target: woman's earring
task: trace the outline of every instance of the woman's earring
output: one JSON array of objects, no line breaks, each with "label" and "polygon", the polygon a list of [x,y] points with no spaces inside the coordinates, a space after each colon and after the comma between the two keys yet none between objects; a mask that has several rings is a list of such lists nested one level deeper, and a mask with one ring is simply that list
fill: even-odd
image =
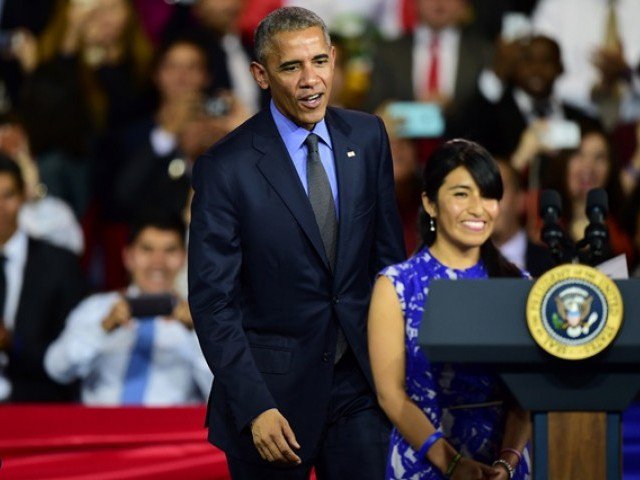
[{"label": "woman's earring", "polygon": [[430,219],[430,226],[429,230],[432,232],[435,232],[436,230],[435,220],[432,216]]}]

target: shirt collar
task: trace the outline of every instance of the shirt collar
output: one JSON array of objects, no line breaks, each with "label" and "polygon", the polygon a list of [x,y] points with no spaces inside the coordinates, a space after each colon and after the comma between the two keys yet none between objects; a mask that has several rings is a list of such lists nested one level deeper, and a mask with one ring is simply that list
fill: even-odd
[{"label": "shirt collar", "polygon": [[18,229],[4,245],[3,252],[9,261],[16,261],[21,262],[25,260],[27,255],[28,239],[26,233],[19,229]]},{"label": "shirt collar", "polygon": [[[415,29],[415,33],[416,43],[423,45],[430,45],[431,39],[436,33],[434,30],[423,24],[419,24]],[[453,39],[458,36],[459,30],[454,27],[448,27],[437,32],[441,46],[443,41],[445,42],[450,39]]]},{"label": "shirt collar", "polygon": [[310,132],[317,135],[328,147],[332,149],[332,145],[326,122],[324,118],[316,124],[311,132],[304,128],[297,125],[283,114],[279,111],[272,99],[270,105],[270,110],[279,133],[287,146],[291,146],[296,149],[301,148]]}]

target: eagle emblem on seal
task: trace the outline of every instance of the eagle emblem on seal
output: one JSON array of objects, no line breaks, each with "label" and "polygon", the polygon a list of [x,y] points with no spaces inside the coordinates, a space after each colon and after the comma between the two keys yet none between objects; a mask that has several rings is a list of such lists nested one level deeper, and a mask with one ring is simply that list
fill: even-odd
[{"label": "eagle emblem on seal", "polygon": [[577,287],[570,287],[563,290],[554,298],[557,310],[552,316],[553,325],[556,330],[565,331],[568,337],[573,338],[588,334],[593,324],[598,320],[598,316],[597,312],[592,312],[593,297],[584,289]]}]

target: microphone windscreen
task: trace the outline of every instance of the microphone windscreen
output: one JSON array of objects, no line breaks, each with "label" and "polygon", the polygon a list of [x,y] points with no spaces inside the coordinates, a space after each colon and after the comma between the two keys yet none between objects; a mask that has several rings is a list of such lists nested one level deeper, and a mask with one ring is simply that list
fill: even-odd
[{"label": "microphone windscreen", "polygon": [[608,196],[606,190],[601,188],[597,188],[589,191],[587,195],[586,212],[588,217],[594,208],[599,208],[604,216],[608,213]]},{"label": "microphone windscreen", "polygon": [[542,191],[540,196],[539,205],[539,214],[542,218],[551,208],[557,216],[560,216],[562,209],[562,203],[560,195],[557,191],[549,189]]}]

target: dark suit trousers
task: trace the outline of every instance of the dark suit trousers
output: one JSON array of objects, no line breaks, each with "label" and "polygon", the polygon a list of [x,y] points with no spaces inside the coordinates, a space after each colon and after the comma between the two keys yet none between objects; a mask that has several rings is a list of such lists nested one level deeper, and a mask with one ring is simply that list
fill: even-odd
[{"label": "dark suit trousers", "polygon": [[315,467],[318,480],[370,480],[383,479],[388,455],[390,428],[388,421],[378,406],[376,399],[358,365],[350,348],[335,367],[327,424],[316,454],[313,459],[298,466],[291,467],[271,465],[265,462],[259,465],[251,464],[236,458],[227,456],[228,465],[233,480],[266,480],[270,479],[295,480],[307,480],[312,467]]}]

